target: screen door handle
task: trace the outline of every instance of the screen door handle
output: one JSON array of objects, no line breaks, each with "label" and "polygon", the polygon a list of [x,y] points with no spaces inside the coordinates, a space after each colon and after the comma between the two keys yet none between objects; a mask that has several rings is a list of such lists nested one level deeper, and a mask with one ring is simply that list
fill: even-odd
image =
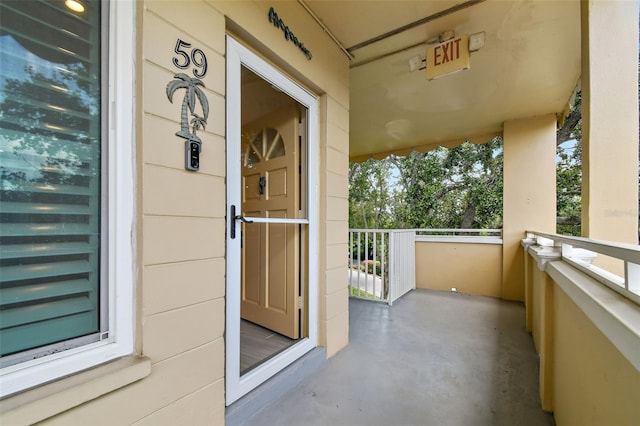
[{"label": "screen door handle", "polygon": [[244,223],[249,224],[254,223],[254,221],[253,220],[249,220],[244,217],[245,216],[240,215],[236,215],[234,218],[235,220],[239,220]]},{"label": "screen door handle", "polygon": [[235,225],[238,220],[246,224],[254,223],[252,222],[254,221],[246,219],[243,215],[237,214],[236,213],[236,207],[235,205],[231,205],[230,210],[230,216],[232,219],[230,222],[230,237],[231,239],[235,239],[236,235],[236,229]]}]

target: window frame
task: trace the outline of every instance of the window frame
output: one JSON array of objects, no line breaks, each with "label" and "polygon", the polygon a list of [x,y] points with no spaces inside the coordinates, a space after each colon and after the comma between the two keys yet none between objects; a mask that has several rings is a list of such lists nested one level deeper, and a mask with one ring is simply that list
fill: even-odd
[{"label": "window frame", "polygon": [[102,135],[107,138],[107,143],[103,145],[103,155],[107,163],[102,172],[104,183],[101,196],[103,206],[102,211],[107,214],[107,227],[102,238],[106,238],[107,253],[102,255],[101,263],[107,275],[101,277],[108,282],[108,335],[103,340],[24,362],[8,366],[0,370],[0,397],[5,397],[133,353],[135,333],[135,247],[136,243],[135,212],[136,207],[134,170],[135,162],[134,138],[135,132],[134,122],[135,90],[134,84],[135,66],[135,1],[111,1],[107,7],[108,19],[102,31],[107,31],[108,49],[107,61],[108,85],[105,91],[108,97],[103,114],[107,115],[106,127]]}]

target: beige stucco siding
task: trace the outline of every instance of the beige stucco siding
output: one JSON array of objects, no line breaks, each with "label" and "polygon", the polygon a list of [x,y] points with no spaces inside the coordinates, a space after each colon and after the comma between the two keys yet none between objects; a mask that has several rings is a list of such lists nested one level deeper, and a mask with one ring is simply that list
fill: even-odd
[{"label": "beige stucco siding", "polygon": [[[141,423],[165,422],[173,418],[183,423],[191,416],[192,421],[222,423],[224,416],[224,302],[225,178],[224,156],[225,150],[225,102],[224,17],[202,2],[189,2],[188,6],[177,7],[169,2],[150,1],[144,5],[142,43],[142,111],[143,131],[141,136],[142,204],[142,237],[141,242],[143,269],[140,283],[142,288],[142,316],[141,333],[142,353],[152,359],[154,372],[157,362],[188,357],[191,353],[206,350],[210,357],[193,361],[187,368],[206,377],[199,385],[171,400],[156,412],[150,412],[140,419]],[[164,88],[178,70],[172,66],[173,50],[178,37],[205,51],[208,64],[207,74],[202,78],[210,107],[206,130],[199,132],[203,142],[200,172],[192,173],[184,170],[184,140],[174,135],[179,128],[182,91],[175,93],[173,103],[168,102]],[[207,397],[215,404],[203,406],[198,402]],[[163,391],[149,389],[151,394]],[[182,296],[192,292],[193,296]]]},{"label": "beige stucco siding", "polygon": [[[209,386],[216,385],[223,373],[223,360],[221,356],[224,352],[222,340],[216,341],[155,364],[150,375],[145,379],[91,401],[50,419],[42,424],[65,425],[100,425],[131,424],[164,409],[166,413],[179,409],[181,401],[186,398],[191,398]],[[221,424],[223,420],[222,406],[214,402],[221,396],[217,395],[208,405],[198,407],[201,418],[213,419],[212,424]],[[214,368],[202,368],[207,365],[214,365]]]},{"label": "beige stucco siding", "polygon": [[[581,80],[582,96],[582,237],[638,244],[638,122],[630,117],[638,117],[638,98],[635,89],[638,85],[637,52],[639,3],[634,1],[583,1],[581,5],[582,27],[582,76]],[[623,273],[623,267],[618,263],[600,258],[595,261],[598,265],[619,275]],[[621,38],[611,31],[612,23],[626,36]]]},{"label": "beige stucco siding", "polygon": [[555,232],[556,212],[556,137],[557,119],[555,113],[541,116],[508,121],[504,123],[503,137],[504,141],[503,238],[503,284],[502,295],[504,299],[524,301],[524,260],[520,243],[526,230],[534,230],[544,232]]},{"label": "beige stucco siding", "polygon": [[[637,313],[633,304],[589,277],[575,271],[550,250],[534,252],[529,248],[527,267],[531,271],[531,298],[527,300],[527,314],[531,316],[531,330],[536,349],[540,357],[540,395],[543,409],[553,412],[557,424],[598,425],[602,424],[629,425],[636,424],[640,414],[640,407],[637,403],[637,396],[640,391],[640,372],[621,351],[621,343],[627,347],[639,347],[637,334],[620,331],[619,325],[628,321],[624,327],[634,327],[637,323]],[[602,328],[608,329],[606,336]]]},{"label": "beige stucco siding", "polygon": [[640,418],[640,406],[637,401],[640,390],[640,371],[636,370],[611,343],[611,342],[575,304],[561,289],[555,289],[553,300],[553,390],[553,398],[554,416],[557,424],[599,425],[603,424],[620,425],[634,425]]},{"label": "beige stucco siding", "polygon": [[469,294],[494,297],[502,297],[502,244],[465,243],[425,242],[416,242],[415,248],[416,264],[416,287],[435,290],[448,291],[455,287],[458,292]]},{"label": "beige stucco siding", "polygon": [[321,314],[319,327],[321,343],[327,347],[328,356],[333,355],[348,343],[348,296],[346,274],[346,258],[348,238],[348,121],[348,107],[331,96],[324,96],[321,106],[326,112],[321,120],[321,137],[325,142],[321,147],[321,187],[326,195],[321,199],[321,213],[326,219],[321,226],[321,246],[326,254],[323,265],[325,281],[320,283],[321,300],[320,304]]}]

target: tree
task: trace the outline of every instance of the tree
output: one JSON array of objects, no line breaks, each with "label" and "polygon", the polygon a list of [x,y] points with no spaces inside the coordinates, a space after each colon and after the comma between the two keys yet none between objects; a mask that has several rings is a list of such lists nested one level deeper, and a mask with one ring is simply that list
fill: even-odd
[{"label": "tree", "polygon": [[484,144],[478,145],[467,142],[453,149],[440,148],[425,154],[416,152],[404,157],[391,156],[390,161],[399,169],[400,183],[403,202],[397,210],[397,219],[399,227],[414,228],[489,228],[500,227],[502,223],[502,169],[503,159],[501,138],[495,138]]},{"label": "tree", "polygon": [[[5,148],[10,148],[13,160],[0,165],[0,172],[5,190],[12,190],[6,197],[18,195],[18,189],[28,183],[61,184],[83,184],[98,174],[100,129],[95,124],[99,113],[98,79],[81,64],[68,65],[71,72],[65,73],[58,71],[49,76],[34,71],[33,67],[25,67],[23,79],[6,79],[3,91],[3,101],[0,105],[3,121],[2,125]],[[67,75],[72,74],[80,77],[71,81]]]},{"label": "tree", "polygon": [[427,153],[414,152],[404,157],[390,156],[382,160],[369,160],[363,163],[352,163],[350,167],[350,226],[361,228],[500,228],[502,221],[502,139],[496,138],[483,145],[467,143],[452,149],[441,148]]},{"label": "tree", "polygon": [[391,207],[393,195],[390,183],[390,166],[388,162],[370,159],[361,163],[350,163],[349,174],[349,227],[354,228],[381,228],[389,226],[392,215]]},{"label": "tree", "polygon": [[571,106],[569,115],[557,132],[556,179],[557,203],[557,232],[561,234],[579,236],[581,232],[581,210],[582,152],[581,138],[582,134],[581,107],[581,92],[577,92],[574,102]]},{"label": "tree", "polygon": [[392,156],[387,159],[398,169],[399,175],[400,197],[402,201],[396,210],[396,221],[397,227],[402,228],[434,227],[435,219],[438,212],[438,195],[444,192],[444,179],[441,179],[441,169],[444,153],[441,149],[427,153],[413,152],[405,157]]}]

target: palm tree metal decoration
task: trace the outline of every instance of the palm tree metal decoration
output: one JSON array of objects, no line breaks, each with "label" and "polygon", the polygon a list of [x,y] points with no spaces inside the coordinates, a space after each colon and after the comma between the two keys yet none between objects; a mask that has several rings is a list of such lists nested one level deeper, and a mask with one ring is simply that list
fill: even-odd
[{"label": "palm tree metal decoration", "polygon": [[[175,134],[186,139],[186,147],[187,153],[186,164],[186,168],[190,170],[198,170],[199,166],[199,154],[201,150],[201,140],[196,134],[198,130],[205,128],[209,112],[209,105],[206,97],[200,86],[204,87],[204,83],[200,79],[190,77],[183,73],[179,73],[174,76],[174,80],[170,81],[166,88],[166,93],[169,100],[173,103],[173,96],[177,89],[185,89],[186,91],[182,104],[181,111],[181,129]],[[195,112],[197,98],[202,108],[202,117]],[[189,121],[189,115],[193,116]]]},{"label": "palm tree metal decoration", "polygon": [[[198,86],[204,87],[204,83],[200,79],[190,77],[183,73],[179,73],[174,76],[175,79],[169,82],[166,89],[168,99],[173,103],[173,96],[177,89],[187,89],[182,103],[181,112],[181,130],[175,134],[186,139],[197,138],[196,133],[200,128],[204,129],[207,121],[209,110],[209,106],[208,101],[203,91]],[[196,99],[201,103],[203,113],[202,117],[195,113]],[[189,123],[193,125],[193,133],[189,133]],[[195,118],[189,122],[189,113]]]}]

